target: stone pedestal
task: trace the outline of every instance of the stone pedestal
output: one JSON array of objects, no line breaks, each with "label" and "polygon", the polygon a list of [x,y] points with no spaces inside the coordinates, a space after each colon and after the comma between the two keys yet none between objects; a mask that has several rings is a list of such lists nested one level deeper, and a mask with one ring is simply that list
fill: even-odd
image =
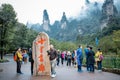
[{"label": "stone pedestal", "polygon": [[47,51],[48,49],[49,51],[49,38],[47,34],[43,32],[40,32],[36,38],[33,42],[32,51],[33,49],[33,54],[34,64],[33,75],[50,75],[50,68],[51,70],[49,58]]}]

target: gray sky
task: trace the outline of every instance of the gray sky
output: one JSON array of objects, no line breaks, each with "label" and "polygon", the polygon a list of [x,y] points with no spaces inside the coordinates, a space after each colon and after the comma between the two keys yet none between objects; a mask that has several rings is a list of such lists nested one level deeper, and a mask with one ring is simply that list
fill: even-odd
[{"label": "gray sky", "polygon": [[[28,22],[26,21],[33,23],[38,23],[42,24],[43,16],[43,10],[46,9],[47,9],[47,11],[49,15],[50,22],[51,24],[56,20],[60,20],[62,16],[63,12],[65,12],[68,19],[70,17],[75,17],[75,18],[80,14],[81,8],[82,7],[86,8],[85,4],[85,0],[0,0],[0,5],[4,3],[8,3],[12,5],[14,7],[15,11],[17,14],[18,21],[23,23],[25,24]],[[103,2],[105,0],[88,0],[92,2],[97,1]]]}]

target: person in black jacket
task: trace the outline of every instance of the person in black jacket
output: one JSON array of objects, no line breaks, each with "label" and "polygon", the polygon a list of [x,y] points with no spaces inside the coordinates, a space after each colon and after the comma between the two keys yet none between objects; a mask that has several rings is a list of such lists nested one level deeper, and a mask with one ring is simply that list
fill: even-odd
[{"label": "person in black jacket", "polygon": [[94,72],[94,70],[95,58],[94,59],[95,54],[93,50],[92,51],[92,47],[89,47],[88,59],[88,63],[90,70],[90,72]]},{"label": "person in black jacket", "polygon": [[30,47],[28,54],[29,54],[29,62],[31,62],[31,73],[33,76],[33,69],[34,61],[32,55],[32,51]]}]

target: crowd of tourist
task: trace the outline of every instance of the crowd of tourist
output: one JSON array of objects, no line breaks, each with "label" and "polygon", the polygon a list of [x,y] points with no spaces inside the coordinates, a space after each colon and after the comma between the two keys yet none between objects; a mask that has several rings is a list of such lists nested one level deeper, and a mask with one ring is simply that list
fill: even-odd
[{"label": "crowd of tourist", "polygon": [[[53,45],[50,45],[50,50],[47,51],[49,58],[51,66],[51,77],[55,77],[56,75],[56,73],[55,69],[57,64],[57,66],[61,66],[65,65],[68,66],[72,66],[76,67],[78,72],[83,72],[82,65],[83,67],[83,60],[85,57],[86,65],[86,70],[89,72],[94,72],[95,70],[96,69],[94,67],[96,62],[97,66],[97,67],[99,71],[102,71],[102,62],[103,58],[101,49],[97,49],[99,50],[95,53],[93,50],[93,47],[91,46],[85,46],[87,47],[83,49],[82,46],[83,45],[79,45],[77,49],[72,51],[65,50],[65,51],[56,50]],[[24,74],[21,71],[21,64],[26,63],[29,61],[30,63],[31,61],[31,74],[33,74],[33,70],[34,60],[32,57],[32,51],[31,47],[28,51],[24,50],[21,50],[21,48],[18,48],[18,49],[15,53],[14,55],[18,55],[17,56],[16,64],[17,62],[17,68],[16,72],[22,74]]]}]

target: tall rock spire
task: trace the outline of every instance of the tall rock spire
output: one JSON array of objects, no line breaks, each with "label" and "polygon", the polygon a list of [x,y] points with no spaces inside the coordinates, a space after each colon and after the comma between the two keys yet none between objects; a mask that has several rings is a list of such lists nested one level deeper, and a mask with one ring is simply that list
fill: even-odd
[{"label": "tall rock spire", "polygon": [[64,11],[63,14],[61,21],[61,28],[64,29],[67,27],[67,19]]},{"label": "tall rock spire", "polygon": [[86,4],[89,4],[91,2],[89,0],[85,0]]},{"label": "tall rock spire", "polygon": [[102,7],[102,11],[103,17],[104,19],[108,19],[109,20],[111,16],[115,16],[117,14],[117,10],[115,6],[114,7],[114,3],[113,0],[105,0],[105,1]]},{"label": "tall rock spire", "polygon": [[102,16],[101,21],[102,23],[101,28],[102,30],[105,26],[106,28],[106,26],[112,19],[113,18],[117,15],[115,14],[118,14],[118,12],[114,4],[114,0],[105,0],[104,4],[103,2],[102,11]]},{"label": "tall rock spire", "polygon": [[49,15],[48,14],[46,8],[43,12],[43,22],[42,26],[45,31],[50,31],[49,25],[50,25]]}]

